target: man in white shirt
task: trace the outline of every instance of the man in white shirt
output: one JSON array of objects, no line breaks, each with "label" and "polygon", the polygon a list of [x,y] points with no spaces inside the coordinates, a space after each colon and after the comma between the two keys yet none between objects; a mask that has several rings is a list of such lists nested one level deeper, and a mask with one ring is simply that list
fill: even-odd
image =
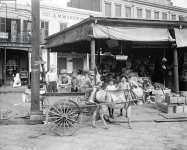
[{"label": "man in white shirt", "polygon": [[47,72],[46,77],[47,88],[48,92],[57,92],[57,84],[58,78],[57,73],[56,73],[54,68],[50,68],[49,72]]}]

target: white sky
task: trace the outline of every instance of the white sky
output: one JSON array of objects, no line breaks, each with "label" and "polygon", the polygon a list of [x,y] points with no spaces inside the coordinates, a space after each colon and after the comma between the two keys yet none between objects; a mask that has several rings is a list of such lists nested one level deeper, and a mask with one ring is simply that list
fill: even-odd
[{"label": "white sky", "polygon": [[[40,0],[42,5],[42,3],[43,3],[55,5],[64,7],[67,2],[71,0]],[[170,0],[172,1],[174,6],[177,6],[187,8],[187,0]],[[26,3],[31,3],[31,0],[17,0],[17,2],[21,2],[21,3],[25,2]]]},{"label": "white sky", "polygon": [[173,5],[182,7],[187,8],[187,0],[171,0],[173,3]]}]

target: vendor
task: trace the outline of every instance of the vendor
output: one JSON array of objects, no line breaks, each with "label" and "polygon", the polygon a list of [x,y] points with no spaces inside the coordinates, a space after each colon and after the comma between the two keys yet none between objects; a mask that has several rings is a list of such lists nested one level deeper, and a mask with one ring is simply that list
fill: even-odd
[{"label": "vendor", "polygon": [[47,72],[46,76],[47,90],[49,92],[57,92],[57,85],[58,77],[56,71],[55,73],[55,68],[53,67],[51,67],[49,71],[50,72]]},{"label": "vendor", "polygon": [[71,84],[71,78],[68,74],[66,70],[62,69],[60,73],[61,73],[59,76],[59,84],[67,85]]},{"label": "vendor", "polygon": [[17,72],[14,78],[13,87],[14,88],[22,86],[21,85],[21,81],[19,72],[18,74]]},{"label": "vendor", "polygon": [[72,73],[71,84],[71,92],[78,92],[79,88],[79,81],[77,77],[77,73],[75,71]]}]

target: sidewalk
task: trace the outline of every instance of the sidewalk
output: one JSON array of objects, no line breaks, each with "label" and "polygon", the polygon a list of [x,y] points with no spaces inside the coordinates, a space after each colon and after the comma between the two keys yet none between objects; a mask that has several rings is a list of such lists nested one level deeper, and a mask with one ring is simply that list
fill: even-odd
[{"label": "sidewalk", "polygon": [[27,87],[26,86],[22,86],[17,88],[13,88],[12,86],[1,86],[0,89],[0,94],[13,93],[23,93]]}]

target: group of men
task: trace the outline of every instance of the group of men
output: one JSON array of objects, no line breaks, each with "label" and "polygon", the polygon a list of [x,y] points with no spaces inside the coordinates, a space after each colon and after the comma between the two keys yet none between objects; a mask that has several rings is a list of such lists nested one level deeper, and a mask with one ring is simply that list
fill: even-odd
[{"label": "group of men", "polygon": [[74,72],[70,74],[69,74],[64,70],[62,70],[60,75],[58,76],[55,70],[55,68],[50,68],[49,73],[48,71],[46,75],[47,91],[50,92],[58,92],[58,89],[61,88],[67,88],[71,90],[68,92],[86,92],[88,90],[92,89],[92,88],[94,84],[94,72],[90,71],[84,71]]}]

